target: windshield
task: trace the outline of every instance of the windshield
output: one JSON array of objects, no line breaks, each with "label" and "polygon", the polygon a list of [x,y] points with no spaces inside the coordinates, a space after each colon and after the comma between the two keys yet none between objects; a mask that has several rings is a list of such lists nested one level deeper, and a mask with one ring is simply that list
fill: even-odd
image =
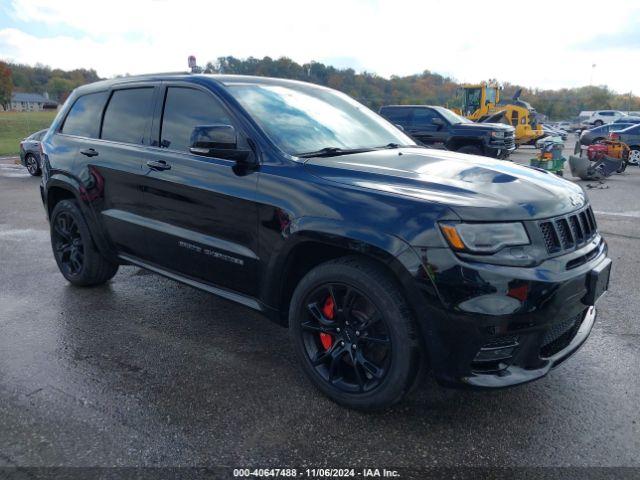
[{"label": "windshield", "polygon": [[250,83],[228,84],[229,91],[251,115],[277,146],[285,152],[294,155],[318,151],[327,148],[337,148],[345,150],[383,147],[390,144],[407,145],[416,145],[413,141],[394,126],[370,110],[349,97],[339,92],[306,84],[277,85]]},{"label": "windshield", "polygon": [[481,92],[481,88],[467,88],[465,90],[464,101],[463,106],[465,114],[469,115],[471,114],[480,108]]},{"label": "windshield", "polygon": [[467,123],[475,123],[470,120],[455,113],[445,108],[437,108],[438,112],[451,124]]}]

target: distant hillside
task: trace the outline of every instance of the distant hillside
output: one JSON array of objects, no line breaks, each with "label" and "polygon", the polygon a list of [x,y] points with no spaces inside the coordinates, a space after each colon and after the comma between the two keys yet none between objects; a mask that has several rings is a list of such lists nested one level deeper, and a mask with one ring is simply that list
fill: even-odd
[{"label": "distant hillside", "polygon": [[[287,58],[273,59],[269,57],[240,59],[229,56],[220,58],[206,65],[206,71],[212,72],[270,76],[302,80],[332,87],[346,93],[375,110],[385,104],[432,104],[452,107],[459,106],[460,98],[456,93],[460,85],[456,80],[427,70],[415,75],[387,79],[368,72],[357,73],[352,69],[340,69],[317,62],[299,64]],[[578,88],[554,90],[523,89],[522,98],[530,103],[541,113],[552,119],[567,119],[577,116],[580,111],[601,109],[640,110],[640,97],[615,93],[604,86],[588,86]],[[61,70],[38,64],[34,66],[7,63],[10,74],[4,74],[7,81],[3,83],[3,65],[0,61],[0,103],[6,103],[7,90],[13,86],[13,92],[48,92],[51,98],[61,102],[76,86],[100,80],[94,69]],[[502,93],[503,99],[510,98],[519,86],[503,82],[505,87]]]},{"label": "distant hillside", "polygon": [[[273,59],[266,57],[262,59],[250,58],[244,60],[231,57],[219,57],[217,61],[208,63],[206,69],[213,72],[269,76],[302,80],[329,86],[343,91],[376,110],[383,104],[431,104],[449,106],[459,106],[460,97],[456,96],[456,91],[460,85],[455,79],[427,71],[414,75],[387,79],[368,73],[357,73],[351,69],[339,69],[316,62],[301,65],[287,58]],[[578,88],[554,90],[535,90],[523,88],[522,99],[531,103],[536,110],[552,119],[565,119],[576,117],[580,111],[601,109],[640,110],[640,97],[618,94],[610,90],[605,86],[587,86]],[[503,82],[505,88],[502,93],[503,99],[511,98],[516,89],[522,87]]]},{"label": "distant hillside", "polygon": [[79,85],[94,82],[100,79],[95,70],[91,69],[79,69],[66,71],[39,64],[32,66],[20,64],[8,63],[6,64],[11,71],[11,76],[13,88],[13,92],[43,93],[48,92],[51,98],[60,102],[64,101],[70,92]]}]

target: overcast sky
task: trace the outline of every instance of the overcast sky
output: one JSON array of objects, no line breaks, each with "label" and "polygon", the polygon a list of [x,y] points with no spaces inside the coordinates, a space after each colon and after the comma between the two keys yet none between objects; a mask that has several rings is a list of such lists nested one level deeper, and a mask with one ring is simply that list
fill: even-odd
[{"label": "overcast sky", "polygon": [[301,63],[314,60],[340,67],[351,67],[358,71],[366,70],[385,77],[418,73],[426,69],[469,82],[492,78],[537,88],[556,88],[606,84],[616,91],[640,93],[640,1],[610,0],[603,2],[580,2],[536,0],[532,2],[495,0],[483,1],[325,0],[321,1],[235,0],[218,1],[164,0],[0,0],[0,59],[32,64],[39,62],[60,69],[95,68],[100,76],[109,77],[118,74],[186,70],[187,55],[195,54],[200,64],[227,55],[239,57],[287,56]]}]

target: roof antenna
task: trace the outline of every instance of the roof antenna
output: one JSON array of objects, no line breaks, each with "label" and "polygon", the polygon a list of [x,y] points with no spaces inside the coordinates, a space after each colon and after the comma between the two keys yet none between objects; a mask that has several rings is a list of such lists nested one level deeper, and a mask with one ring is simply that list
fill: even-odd
[{"label": "roof antenna", "polygon": [[197,65],[196,58],[193,54],[188,57],[188,66],[191,70],[191,73],[202,73],[202,68],[198,66]]}]

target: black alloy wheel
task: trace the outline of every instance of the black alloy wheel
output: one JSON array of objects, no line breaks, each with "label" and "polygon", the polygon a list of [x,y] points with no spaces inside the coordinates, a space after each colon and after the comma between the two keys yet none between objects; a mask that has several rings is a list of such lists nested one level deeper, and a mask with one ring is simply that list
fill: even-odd
[{"label": "black alloy wheel", "polygon": [[30,175],[35,176],[37,176],[41,174],[41,170],[39,165],[38,160],[35,156],[30,154],[25,159],[25,161],[26,167]]},{"label": "black alloy wheel", "polygon": [[399,402],[418,382],[422,366],[426,364],[416,323],[400,286],[390,272],[373,260],[358,256],[348,256],[328,261],[312,269],[300,280],[293,293],[289,310],[290,335],[303,370],[316,387],[335,402],[350,408],[365,410],[380,410]]},{"label": "black alloy wheel", "polygon": [[57,261],[63,273],[69,276],[78,276],[82,271],[84,264],[84,247],[78,224],[69,212],[60,212],[55,218],[52,227],[52,241]]},{"label": "black alloy wheel", "polygon": [[384,379],[390,363],[392,345],[387,328],[380,312],[366,294],[351,286],[337,283],[329,283],[320,286],[310,293],[305,300],[307,311],[306,318],[301,325],[305,350],[311,363],[318,374],[326,381],[343,392],[352,393],[366,392],[375,389]]},{"label": "black alloy wheel", "polygon": [[112,260],[105,258],[95,246],[85,219],[76,201],[65,199],[57,203],[53,208],[50,218],[50,227],[51,243],[55,259],[60,271],[69,282],[77,286],[89,286],[102,284],[109,280],[117,273],[119,265]]}]

